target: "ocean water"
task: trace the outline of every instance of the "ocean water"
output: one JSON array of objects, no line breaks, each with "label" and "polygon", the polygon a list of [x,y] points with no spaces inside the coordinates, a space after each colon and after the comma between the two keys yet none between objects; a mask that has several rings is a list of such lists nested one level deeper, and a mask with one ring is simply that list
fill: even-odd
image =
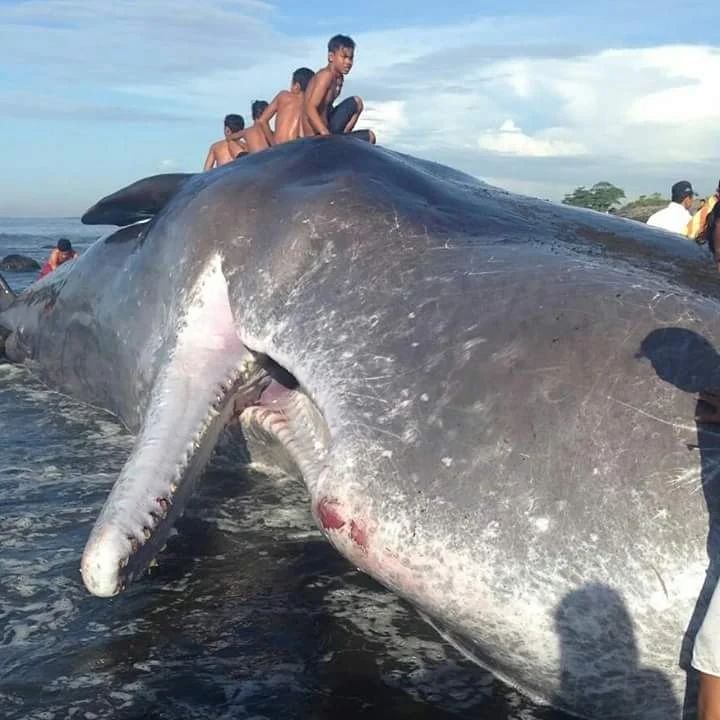
[{"label": "ocean water", "polygon": [[[53,392],[22,370],[6,364],[0,368],[0,716],[6,720],[189,719],[412,718],[431,720],[462,717],[489,720],[560,720],[566,716],[537,707],[465,659],[428,627],[413,609],[353,568],[326,543],[312,521],[304,489],[288,477],[252,471],[242,475],[218,462],[207,473],[153,573],[113,600],[93,598],[84,590],[79,573],[79,561],[88,533],[133,443],[113,417]],[[66,236],[82,252],[104,229],[84,227],[75,219],[0,220],[0,257],[18,252],[43,262],[60,236]],[[37,273],[4,273],[14,289],[30,284]]]}]

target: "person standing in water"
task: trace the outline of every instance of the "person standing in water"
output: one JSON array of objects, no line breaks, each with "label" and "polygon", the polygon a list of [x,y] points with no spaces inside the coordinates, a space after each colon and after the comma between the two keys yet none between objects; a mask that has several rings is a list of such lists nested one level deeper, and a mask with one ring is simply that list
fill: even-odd
[{"label": "person standing in water", "polygon": [[66,262],[73,260],[79,257],[79,253],[73,249],[70,240],[66,238],[59,238],[57,245],[51,252],[47,261],[43,266],[38,277],[40,278],[44,277]]}]

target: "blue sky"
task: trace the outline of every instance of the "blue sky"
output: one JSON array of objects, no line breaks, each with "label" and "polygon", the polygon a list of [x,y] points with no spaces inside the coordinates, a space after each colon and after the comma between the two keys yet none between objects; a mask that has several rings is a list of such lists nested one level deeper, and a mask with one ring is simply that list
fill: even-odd
[{"label": "blue sky", "polygon": [[252,100],[269,99],[288,84],[293,69],[304,64],[317,69],[325,63],[327,38],[338,31],[352,35],[357,43],[356,62],[345,89],[364,98],[367,112],[360,125],[375,129],[381,144],[457,167],[508,189],[557,200],[578,185],[608,180],[624,188],[629,196],[666,190],[678,178],[689,178],[701,193],[712,192],[720,175],[720,45],[716,31],[720,13],[709,3],[656,1],[545,3],[511,0],[491,4],[465,0],[441,3],[422,0],[367,0],[337,5],[276,0],[0,0],[0,141],[4,170],[0,175],[0,216],[78,215],[100,197],[138,178],[160,172],[200,170],[209,144],[222,136],[222,116],[233,111],[248,117]]}]

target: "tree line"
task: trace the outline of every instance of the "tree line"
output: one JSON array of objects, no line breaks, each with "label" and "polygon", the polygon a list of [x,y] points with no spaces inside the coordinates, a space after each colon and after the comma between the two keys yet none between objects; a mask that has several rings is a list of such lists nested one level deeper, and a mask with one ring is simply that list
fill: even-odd
[{"label": "tree line", "polygon": [[647,195],[642,195],[637,199],[620,207],[620,201],[626,198],[624,190],[606,181],[595,183],[591,188],[581,186],[576,188],[570,193],[565,195],[562,201],[563,204],[586,208],[602,212],[617,212],[624,215],[631,215],[636,211],[643,211],[654,206],[661,207],[667,203],[668,199],[658,192]]}]

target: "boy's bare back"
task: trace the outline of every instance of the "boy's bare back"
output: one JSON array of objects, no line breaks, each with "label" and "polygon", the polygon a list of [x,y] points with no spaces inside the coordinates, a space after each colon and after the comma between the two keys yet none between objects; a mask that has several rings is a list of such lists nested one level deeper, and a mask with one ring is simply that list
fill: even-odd
[{"label": "boy's bare back", "polygon": [[[258,122],[266,127],[266,132],[272,135],[272,141],[273,145],[291,141],[303,136],[302,123],[304,96],[303,92],[285,90],[278,93],[260,117]],[[270,133],[269,122],[274,115],[275,125],[274,133]]]},{"label": "boy's bare back", "polygon": [[284,90],[277,95],[277,114],[275,117],[275,141],[279,143],[284,142],[288,142],[303,136],[302,127],[303,103],[305,97],[303,93],[293,93],[288,90]]},{"label": "boy's bare back", "polygon": [[270,146],[262,129],[259,125],[254,125],[243,131],[243,136],[247,145],[247,149],[250,154],[266,149]]},{"label": "boy's bare back", "polygon": [[204,168],[205,172],[215,167],[219,167],[232,161],[240,154],[247,152],[247,146],[237,141],[224,139],[211,144],[205,163]]},{"label": "boy's bare back", "polygon": [[277,103],[277,111],[275,121],[275,142],[279,143],[291,141],[303,136],[302,129],[302,122],[304,95],[303,93],[296,93],[286,90],[279,93],[275,100]]}]

